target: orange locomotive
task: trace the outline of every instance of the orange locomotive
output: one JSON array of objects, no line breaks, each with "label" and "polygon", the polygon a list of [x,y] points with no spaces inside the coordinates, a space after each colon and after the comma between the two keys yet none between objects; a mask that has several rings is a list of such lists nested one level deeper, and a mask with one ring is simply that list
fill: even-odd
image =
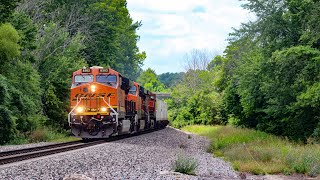
[{"label": "orange locomotive", "polygon": [[158,99],[156,99],[156,95],[146,90],[141,86],[125,77],[116,71],[109,68],[104,68],[95,66],[90,68],[85,68],[75,71],[73,75],[70,99],[71,110],[68,115],[68,121],[74,135],[83,139],[92,138],[106,138],[112,135],[135,133],[142,130],[164,127],[168,124],[167,107],[165,103]]}]

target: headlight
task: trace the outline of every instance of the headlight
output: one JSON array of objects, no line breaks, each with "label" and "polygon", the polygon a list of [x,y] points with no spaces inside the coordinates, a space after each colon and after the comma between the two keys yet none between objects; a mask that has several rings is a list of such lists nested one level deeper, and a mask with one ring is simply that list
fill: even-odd
[{"label": "headlight", "polygon": [[79,113],[82,113],[83,111],[83,107],[79,107],[75,110]]},{"label": "headlight", "polygon": [[96,90],[96,86],[95,85],[91,85],[90,89],[91,87],[91,92],[95,92]]},{"label": "headlight", "polygon": [[103,107],[101,109],[102,112],[106,112],[107,110],[107,108]]}]

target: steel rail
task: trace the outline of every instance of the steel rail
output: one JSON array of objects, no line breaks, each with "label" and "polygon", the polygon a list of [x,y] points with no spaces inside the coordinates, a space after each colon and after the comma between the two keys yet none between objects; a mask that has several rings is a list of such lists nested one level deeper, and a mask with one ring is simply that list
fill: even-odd
[{"label": "steel rail", "polygon": [[49,155],[59,153],[73,150],[91,146],[103,143],[105,143],[104,139],[99,141],[93,141],[95,142],[77,144],[62,146],[54,148],[40,150],[38,151],[30,152],[19,154],[12,155],[6,156],[0,158],[0,165],[8,164],[10,163],[17,162],[21,161],[35,158]]},{"label": "steel rail", "polygon": [[62,143],[53,144],[49,145],[40,146],[29,148],[20,149],[8,151],[0,152],[0,158],[3,157],[13,155],[25,153],[38,151],[46,149],[54,148],[59,147],[70,145],[82,143],[84,142],[81,140],[78,141],[73,141]]}]

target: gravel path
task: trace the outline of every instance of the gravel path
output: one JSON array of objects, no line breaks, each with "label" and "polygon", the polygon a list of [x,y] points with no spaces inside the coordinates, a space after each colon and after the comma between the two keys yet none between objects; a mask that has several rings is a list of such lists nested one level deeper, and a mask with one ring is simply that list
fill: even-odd
[{"label": "gravel path", "polygon": [[39,143],[26,144],[22,145],[12,145],[0,146],[0,152],[2,152],[14,150],[29,148],[41,146],[53,144],[57,144],[54,142],[41,142]]},{"label": "gravel path", "polygon": [[[142,135],[83,149],[65,153],[14,165],[7,167],[0,167],[0,179],[81,179],[85,180],[90,179],[167,179],[239,179],[238,174],[233,170],[229,164],[218,158],[214,158],[211,154],[205,152],[209,142],[206,138],[191,134],[190,135],[172,128],[167,128],[155,132]],[[199,165],[196,171],[196,176],[184,175],[172,172],[172,165],[180,154],[194,158],[198,161]],[[190,140],[187,136],[191,136]]]}]

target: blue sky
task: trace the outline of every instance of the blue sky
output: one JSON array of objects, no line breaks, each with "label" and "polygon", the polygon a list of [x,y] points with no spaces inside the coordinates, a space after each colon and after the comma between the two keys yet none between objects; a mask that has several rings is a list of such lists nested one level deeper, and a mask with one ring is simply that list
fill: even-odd
[{"label": "blue sky", "polygon": [[150,68],[154,69],[157,74],[168,72],[179,72],[184,71],[184,66],[183,57],[193,49],[205,49],[215,54],[222,54],[227,44],[226,40],[230,32],[232,32],[232,27],[238,28],[242,22],[246,22],[253,17],[240,6],[241,2],[234,0],[127,0],[130,14],[134,21],[142,21],[142,26],[138,31],[140,38],[138,45],[141,51],[147,52],[147,58],[144,63],[143,69]]}]

